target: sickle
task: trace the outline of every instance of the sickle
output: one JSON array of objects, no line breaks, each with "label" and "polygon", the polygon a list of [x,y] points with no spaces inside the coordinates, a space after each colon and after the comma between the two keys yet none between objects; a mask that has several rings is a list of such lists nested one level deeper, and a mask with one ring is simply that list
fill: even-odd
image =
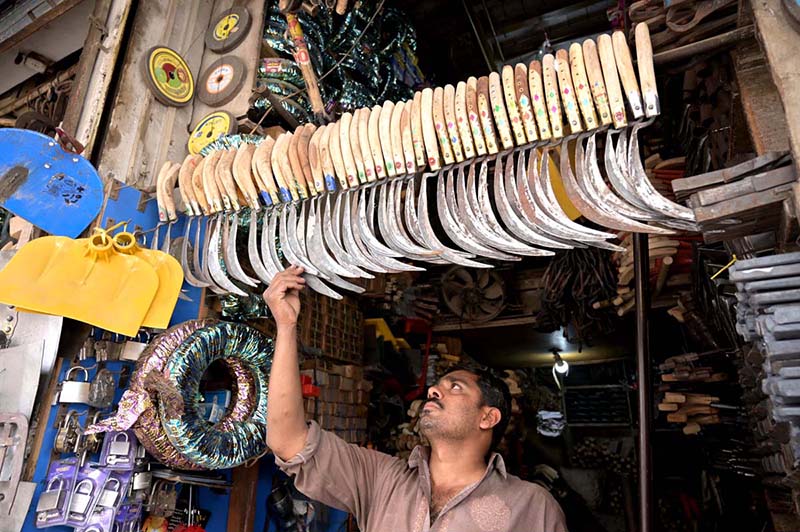
[{"label": "sickle", "polygon": [[238,213],[241,208],[238,199],[237,189],[233,174],[233,167],[237,152],[232,147],[222,152],[215,169],[215,175],[226,212],[222,214],[223,221],[221,234],[224,261],[228,272],[232,278],[252,287],[258,287],[258,280],[253,279],[246,275],[240,263],[236,249],[236,242],[238,231]]},{"label": "sickle", "polygon": [[169,170],[165,173],[161,182],[156,185],[161,188],[161,194],[168,223],[167,230],[162,247],[163,252],[170,254],[171,249],[171,228],[178,219],[173,194],[182,166],[177,163],[172,163]]},{"label": "sickle", "polygon": [[156,200],[158,215],[158,221],[154,230],[150,248],[152,250],[158,250],[160,227],[164,225],[167,221],[167,215],[164,206],[162,191],[160,184],[164,179],[166,173],[170,171],[173,163],[166,161],[162,166],[156,178]]},{"label": "sickle", "polygon": [[201,212],[194,194],[191,183],[192,175],[198,163],[202,158],[201,156],[189,154],[185,158],[180,170],[178,179],[179,191],[184,204],[186,208],[186,221],[184,231],[180,260],[186,281],[191,285],[199,288],[208,287],[210,284],[198,278],[191,268],[188,261],[188,247],[192,224],[195,219]]},{"label": "sickle", "polygon": [[505,106],[515,142],[517,146],[524,146],[529,142],[521,114],[518,102],[517,89],[515,81],[515,68],[509,65],[505,65],[501,71],[502,88],[505,99]]}]

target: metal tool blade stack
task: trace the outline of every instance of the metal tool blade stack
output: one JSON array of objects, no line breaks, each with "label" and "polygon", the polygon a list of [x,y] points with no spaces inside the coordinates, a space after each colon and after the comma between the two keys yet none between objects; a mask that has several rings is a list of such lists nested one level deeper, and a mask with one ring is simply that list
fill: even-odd
[{"label": "metal tool blade stack", "polygon": [[739,378],[747,391],[748,383],[751,389],[745,393],[745,400],[751,403],[758,402],[750,409],[756,419],[756,427],[764,449],[761,465],[767,473],[794,474],[796,461],[800,454],[800,252],[737,261],[730,269],[730,280],[737,284],[737,332],[753,346],[744,350],[744,364]]}]

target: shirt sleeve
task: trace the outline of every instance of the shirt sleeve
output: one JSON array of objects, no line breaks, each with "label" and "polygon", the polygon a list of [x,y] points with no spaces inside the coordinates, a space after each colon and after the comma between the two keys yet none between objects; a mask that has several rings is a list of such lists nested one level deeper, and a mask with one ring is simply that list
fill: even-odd
[{"label": "shirt sleeve", "polygon": [[276,463],[282,471],[295,477],[295,485],[299,491],[307,496],[324,504],[353,514],[360,526],[365,526],[374,491],[378,488],[380,475],[397,459],[385,454],[348,443],[332,433],[322,430],[316,422],[310,421],[305,447],[295,456],[287,461],[275,457]]}]

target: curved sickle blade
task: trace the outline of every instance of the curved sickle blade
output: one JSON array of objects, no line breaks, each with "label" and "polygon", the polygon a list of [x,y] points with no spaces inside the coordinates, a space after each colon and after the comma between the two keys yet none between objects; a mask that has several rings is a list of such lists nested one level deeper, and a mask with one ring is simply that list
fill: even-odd
[{"label": "curved sickle blade", "polygon": [[[215,283],[210,271],[209,251],[213,229],[214,220],[208,217],[204,219],[205,223],[204,238],[202,249],[203,261],[202,268],[196,271],[202,271],[203,279],[210,283],[210,289],[215,293],[221,295],[227,293],[222,287]],[[202,248],[196,245],[194,251],[194,258],[199,263],[200,260],[197,256]],[[199,227],[196,236],[196,243],[199,236]]]},{"label": "curved sickle blade", "polygon": [[[271,283],[274,276],[277,272],[269,270],[270,264],[267,262],[263,262],[258,252],[258,221],[257,212],[251,210],[248,237],[248,256],[251,266],[261,281],[266,284]],[[266,232],[266,228],[264,225],[261,232]]]},{"label": "curved sickle blade", "polygon": [[464,229],[463,223],[454,218],[452,213],[449,208],[445,188],[445,180],[452,180],[453,169],[444,172],[444,177],[440,176],[437,182],[437,213],[443,228],[448,237],[459,247],[475,255],[498,260],[511,261],[516,261],[521,259],[519,257],[498,251],[482,245],[471,239]]},{"label": "curved sickle blade", "polygon": [[351,218],[352,212],[350,202],[350,197],[348,191],[341,191],[336,199],[334,206],[334,234],[339,233],[341,229],[342,239],[344,247],[360,267],[371,271],[383,273],[389,273],[389,270],[372,261],[362,250],[355,240],[353,225]]},{"label": "curved sickle blade", "polygon": [[161,247],[161,251],[165,253],[170,254],[170,250],[172,242],[171,231],[174,224],[175,220],[168,222],[165,237]]},{"label": "curved sickle blade", "polygon": [[[423,247],[429,247],[423,236],[420,228],[420,224],[417,213],[416,198],[415,178],[411,177],[407,182],[408,186],[405,194],[404,213],[405,223],[408,233],[417,244]],[[399,199],[402,195],[402,188],[405,181],[399,181],[397,198]],[[450,262],[445,260],[441,256],[442,249],[438,248],[433,248],[440,254],[437,260],[444,261],[445,264]]]},{"label": "curved sickle blade", "polygon": [[209,272],[215,283],[223,290],[229,293],[242,296],[247,296],[247,293],[240,289],[227,277],[220,264],[220,251],[221,233],[219,216],[225,215],[218,215],[213,221],[213,228],[209,245],[207,250],[208,254],[206,259]]},{"label": "curved sickle blade", "polygon": [[366,219],[365,198],[365,190],[361,188],[360,193],[352,207],[352,217],[357,219],[358,223],[353,226],[353,230],[356,243],[363,242],[362,251],[372,260],[388,270],[401,271],[423,271],[425,269],[406,264],[391,257],[383,255],[379,252],[381,248],[373,247],[378,242],[377,239],[369,230],[369,225]]},{"label": "curved sickle blade", "polygon": [[426,173],[422,175],[417,207],[421,233],[427,245],[432,248],[438,248],[442,250],[441,257],[449,262],[469,267],[482,268],[492,268],[492,265],[471,260],[472,255],[467,255],[447,247],[442,244],[437,238],[428,218],[427,197],[427,178],[434,174]]},{"label": "curved sickle blade", "polygon": [[[543,239],[550,241],[546,246],[555,249],[570,249],[576,247],[585,247],[585,245],[574,241],[570,239],[562,239],[549,235],[546,231],[531,220],[526,217],[523,210],[515,179],[514,164],[513,154],[509,154],[506,160],[505,169],[502,182],[499,184],[501,193],[506,200],[512,215],[531,231]],[[520,153],[518,159],[518,170],[522,170],[524,175],[524,155]]]},{"label": "curved sickle blade", "polygon": [[330,202],[330,195],[325,196],[325,215],[322,214],[322,207],[320,210],[322,221],[323,240],[332,253],[337,262],[340,266],[348,271],[348,277],[357,277],[369,279],[373,279],[374,275],[360,268],[355,264],[352,263],[352,257],[346,252],[341,243],[334,233],[334,214]]},{"label": "curved sickle blade", "polygon": [[275,206],[267,213],[265,213],[262,225],[261,253],[266,265],[269,264],[269,270],[277,273],[284,270],[284,268],[276,247],[278,238],[277,231],[279,213]]},{"label": "curved sickle blade", "polygon": [[[620,218],[615,214],[607,212],[594,202],[581,188],[572,172],[568,151],[568,139],[561,144],[560,164],[561,176],[565,191],[571,203],[588,219],[602,226],[620,231],[651,233],[664,233],[663,229],[655,228],[639,222]],[[549,157],[546,151],[544,156]],[[547,183],[542,183],[544,187]]]},{"label": "curved sickle blade", "polygon": [[[528,228],[512,211],[505,191],[503,171],[503,165],[501,161],[501,156],[498,156],[495,163],[493,189],[496,207],[501,218],[508,230],[518,238],[535,245],[545,247],[559,247],[563,249],[564,245],[556,243],[554,246],[551,240],[545,238]],[[482,208],[491,208],[488,198],[488,186],[486,191],[481,192],[487,196],[481,203]],[[487,172],[482,166],[479,187],[480,191]]]},{"label": "curved sickle blade", "polygon": [[[609,181],[616,192],[629,203],[643,210],[650,210],[647,206],[637,195],[632,186],[623,172],[618,160],[619,155],[615,150],[612,134],[613,132],[610,128],[606,133],[606,138],[604,152],[604,160],[606,171]],[[618,147],[624,145],[625,130],[623,130],[619,139]]]},{"label": "curved sickle blade", "polygon": [[295,265],[302,266],[309,275],[318,275],[318,270],[306,260],[299,248],[295,233],[296,229],[296,216],[293,224],[291,221],[292,212],[295,210],[293,205],[287,203],[281,210],[279,220],[279,237],[281,245],[281,249],[285,258],[290,264]]},{"label": "curved sickle blade", "polygon": [[353,215],[357,216],[360,234],[364,243],[373,256],[392,257],[400,257],[403,253],[391,249],[378,240],[371,230],[372,225],[371,220],[368,220],[366,214],[366,191],[362,188],[357,194],[356,202],[353,206]]},{"label": "curved sickle blade", "polygon": [[447,181],[447,198],[450,205],[459,211],[460,218],[470,230],[473,235],[481,239],[485,244],[510,253],[529,256],[539,256],[542,250],[527,245],[509,235],[498,235],[489,226],[482,214],[477,208],[477,197],[475,197],[475,176],[474,163],[470,167],[471,183],[470,194],[467,193],[467,181],[463,167],[459,169],[459,173],[454,178],[454,182]]},{"label": "curved sickle blade", "polygon": [[301,211],[297,230],[299,235],[305,235],[308,255],[311,260],[319,270],[327,276],[331,284],[340,288],[356,293],[363,293],[365,289],[341,278],[336,272],[342,270],[328,254],[322,243],[321,231],[317,226],[315,208],[318,198],[314,198],[308,210],[309,213],[306,226],[305,217],[305,206],[307,202],[304,202]]},{"label": "curved sickle blade", "polygon": [[[199,288],[208,287],[210,284],[200,280],[194,275],[188,262],[188,254],[189,238],[191,230],[191,226],[194,220],[194,216],[187,216],[185,224],[185,230],[181,247],[181,251],[180,260],[186,282],[192,286]],[[199,226],[197,230],[199,233]]]},{"label": "curved sickle blade", "polygon": [[372,215],[369,211],[373,204],[375,194],[378,194],[378,225],[381,234],[386,242],[394,248],[402,251],[405,257],[416,260],[423,261],[430,259],[437,254],[414,244],[400,228],[393,216],[394,208],[389,208],[387,204],[390,200],[391,193],[397,181],[392,181],[387,184],[371,188],[370,193],[369,205],[367,215],[368,221]]},{"label": "curved sickle blade", "polygon": [[407,203],[412,214],[416,219],[416,209],[414,203],[414,196],[412,192],[405,195],[405,205],[402,192],[404,183],[409,181],[413,181],[414,177],[394,181],[390,184],[388,197],[386,199],[386,207],[390,212],[389,217],[392,222],[393,226],[397,228],[398,232],[403,234],[406,239],[413,244],[428,251],[431,255],[423,260],[433,264],[448,264],[448,261],[441,258],[441,250],[437,249],[430,249],[424,246],[424,242],[421,242],[412,236],[410,231],[406,228],[404,220],[404,211]]},{"label": "curved sickle blade", "polygon": [[580,136],[577,141],[575,154],[576,162],[575,170],[577,182],[582,186],[584,191],[610,212],[616,212],[620,215],[633,220],[650,221],[658,221],[661,217],[649,210],[643,210],[626,202],[615,195],[605,182],[599,170],[596,157],[595,133],[589,136],[586,153],[584,153],[582,140]]},{"label": "curved sickle blade", "polygon": [[233,278],[249,286],[254,287],[258,287],[258,281],[247,276],[240,264],[236,247],[236,241],[238,233],[238,212],[233,212],[229,226],[227,215],[223,215],[224,217],[223,241],[225,244],[224,257],[227,268]]},{"label": "curved sickle blade", "polygon": [[652,120],[634,125],[631,132],[631,140],[628,149],[628,174],[634,187],[642,201],[652,209],[667,216],[694,224],[696,220],[694,211],[682,205],[673,202],[662,196],[651,184],[646,174],[639,155],[638,136],[638,130],[648,125]]}]

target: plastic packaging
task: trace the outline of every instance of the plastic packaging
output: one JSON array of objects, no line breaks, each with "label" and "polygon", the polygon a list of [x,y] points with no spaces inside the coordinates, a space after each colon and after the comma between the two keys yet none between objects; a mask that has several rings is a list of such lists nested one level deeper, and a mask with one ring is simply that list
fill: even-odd
[{"label": "plastic packaging", "polygon": [[83,527],[92,513],[108,477],[111,471],[105,469],[92,467],[87,465],[79,470],[72,493],[66,524],[78,528]]},{"label": "plastic packaging", "polygon": [[124,431],[112,431],[105,434],[103,445],[100,457],[100,465],[110,470],[121,471],[131,470],[135,467],[135,462],[138,445],[138,441],[132,429]]},{"label": "plastic packaging", "polygon": [[51,462],[45,482],[45,487],[38,499],[36,510],[36,528],[42,528],[65,524],[67,520],[68,509],[71,502],[71,497],[78,471],[78,466],[76,457]]}]

